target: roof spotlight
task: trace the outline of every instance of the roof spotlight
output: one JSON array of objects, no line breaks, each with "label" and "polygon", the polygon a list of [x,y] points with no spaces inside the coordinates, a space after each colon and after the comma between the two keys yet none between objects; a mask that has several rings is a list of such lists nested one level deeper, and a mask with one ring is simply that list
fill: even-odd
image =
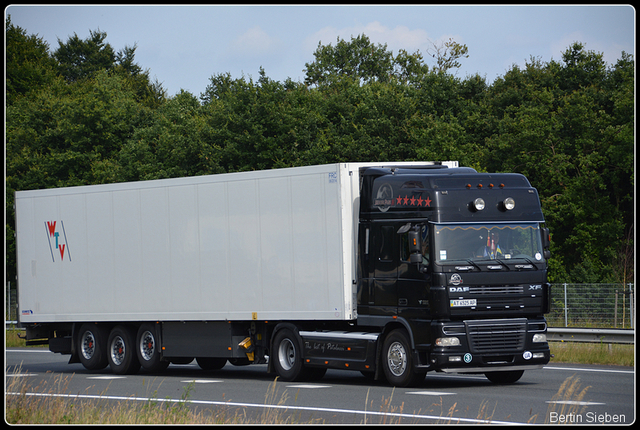
[{"label": "roof spotlight", "polygon": [[473,206],[476,211],[482,211],[485,207],[485,201],[481,198],[476,198],[473,202]]},{"label": "roof spotlight", "polygon": [[509,197],[503,201],[503,205],[506,211],[513,210],[515,207],[515,201],[513,198]]}]

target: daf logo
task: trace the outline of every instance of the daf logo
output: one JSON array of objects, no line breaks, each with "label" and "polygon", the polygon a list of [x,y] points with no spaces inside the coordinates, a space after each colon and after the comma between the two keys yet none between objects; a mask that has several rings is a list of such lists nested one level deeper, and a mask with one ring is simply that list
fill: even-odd
[{"label": "daf logo", "polygon": [[469,287],[449,287],[449,291],[450,293],[454,293],[469,292]]},{"label": "daf logo", "polygon": [[459,285],[463,282],[461,276],[458,274],[456,273],[452,275],[450,279],[450,284],[455,285]]}]

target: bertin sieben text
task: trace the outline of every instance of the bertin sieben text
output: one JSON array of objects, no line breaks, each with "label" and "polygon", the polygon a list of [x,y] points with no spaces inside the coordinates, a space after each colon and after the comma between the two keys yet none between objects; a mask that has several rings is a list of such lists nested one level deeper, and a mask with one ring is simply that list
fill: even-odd
[{"label": "bertin sieben text", "polygon": [[626,423],[626,416],[623,414],[615,414],[591,412],[587,412],[583,414],[570,413],[568,414],[562,414],[555,412],[550,412],[549,417],[549,422],[553,424],[560,423],[568,423],[585,424],[589,423],[593,424],[602,423]]}]

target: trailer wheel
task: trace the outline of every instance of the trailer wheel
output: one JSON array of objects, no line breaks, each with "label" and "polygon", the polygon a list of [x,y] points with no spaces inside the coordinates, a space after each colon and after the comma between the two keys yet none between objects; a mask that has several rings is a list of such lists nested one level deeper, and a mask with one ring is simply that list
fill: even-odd
[{"label": "trailer wheel", "polygon": [[499,384],[509,384],[517,382],[522,376],[525,370],[519,370],[517,371],[491,372],[484,373],[485,375],[491,382]]},{"label": "trailer wheel", "polygon": [[290,329],[282,329],[276,333],[273,343],[273,362],[276,372],[281,379],[285,381],[294,381],[300,379],[303,375],[303,365],[300,346],[296,336]]},{"label": "trailer wheel", "polygon": [[114,374],[134,374],[139,370],[140,366],[135,349],[135,335],[132,330],[124,326],[115,326],[111,332],[107,344],[107,356],[110,368]]},{"label": "trailer wheel", "polygon": [[382,354],[382,364],[385,375],[389,383],[394,386],[405,387],[415,385],[424,379],[424,374],[420,374],[416,373],[413,367],[413,361],[409,339],[405,331],[399,329],[391,332],[386,338],[383,345]]},{"label": "trailer wheel", "polygon": [[78,334],[77,348],[79,353],[79,358],[83,366],[88,370],[94,371],[103,369],[108,365],[107,356],[105,351],[106,347],[106,340],[107,334],[104,328],[95,324],[83,324]]},{"label": "trailer wheel", "polygon": [[138,360],[141,366],[146,370],[153,372],[161,371],[167,368],[170,363],[161,359],[160,345],[156,336],[155,328],[153,324],[145,323],[140,326],[136,337],[137,341],[136,343],[137,347],[136,351]]}]

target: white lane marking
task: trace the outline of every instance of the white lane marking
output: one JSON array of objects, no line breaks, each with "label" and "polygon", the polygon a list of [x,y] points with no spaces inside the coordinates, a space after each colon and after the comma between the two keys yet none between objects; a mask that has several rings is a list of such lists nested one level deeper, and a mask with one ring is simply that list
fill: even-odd
[{"label": "white lane marking", "polygon": [[457,393],[444,392],[430,391],[414,391],[412,392],[407,392],[404,394],[421,395],[431,395],[435,396],[444,395],[456,395]]},{"label": "white lane marking", "polygon": [[323,385],[303,384],[299,384],[297,385],[288,385],[285,387],[290,388],[300,388],[309,389],[326,388],[330,388],[333,386]]},{"label": "white lane marking", "polygon": [[196,383],[200,384],[213,383],[219,383],[224,382],[223,380],[219,380],[201,379],[194,379],[190,380],[183,380],[179,382],[188,383]]},{"label": "white lane marking", "polygon": [[606,403],[592,402],[572,401],[569,400],[565,401],[547,401],[544,403],[553,404],[561,404],[576,405],[580,406],[601,405],[606,405]]},{"label": "white lane marking", "polygon": [[587,372],[593,372],[614,373],[633,374],[636,372],[632,371],[621,370],[599,369],[574,368],[566,367],[562,367],[544,366],[543,369],[556,370],[582,371]]},{"label": "white lane marking", "polygon": [[94,376],[86,377],[86,379],[106,380],[122,379],[126,379],[126,376],[118,376],[112,375],[109,375],[105,376]]},{"label": "white lane marking", "polygon": [[[175,399],[162,399],[147,397],[135,397],[73,394],[39,393],[30,393],[8,392],[5,395],[20,395],[42,397],[56,397],[80,399],[117,400],[139,401],[150,402],[148,401],[208,405],[242,407],[249,407],[288,410],[351,414],[369,416],[379,416],[421,419],[428,419],[440,422],[443,418],[442,416],[388,412],[382,412],[358,410],[316,407],[258,404],[233,402]],[[515,422],[452,417],[447,417],[447,422],[464,423],[505,424],[512,424],[523,425],[528,424],[523,422]]]}]

